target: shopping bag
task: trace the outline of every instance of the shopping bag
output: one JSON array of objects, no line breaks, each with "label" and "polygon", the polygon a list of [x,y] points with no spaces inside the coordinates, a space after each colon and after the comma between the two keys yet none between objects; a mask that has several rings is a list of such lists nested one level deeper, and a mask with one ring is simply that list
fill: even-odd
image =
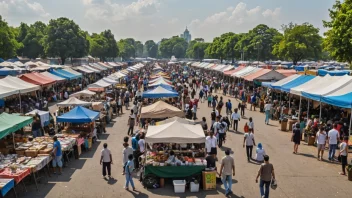
[{"label": "shopping bag", "polygon": [[277,187],[277,181],[274,179],[272,179],[271,183],[271,187],[274,191]]}]

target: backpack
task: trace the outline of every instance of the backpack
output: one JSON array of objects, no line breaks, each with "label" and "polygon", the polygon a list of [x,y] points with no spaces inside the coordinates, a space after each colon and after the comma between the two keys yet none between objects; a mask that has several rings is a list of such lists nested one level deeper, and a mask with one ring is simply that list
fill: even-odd
[{"label": "backpack", "polygon": [[245,123],[244,130],[246,133],[249,132],[249,127],[247,123]]}]

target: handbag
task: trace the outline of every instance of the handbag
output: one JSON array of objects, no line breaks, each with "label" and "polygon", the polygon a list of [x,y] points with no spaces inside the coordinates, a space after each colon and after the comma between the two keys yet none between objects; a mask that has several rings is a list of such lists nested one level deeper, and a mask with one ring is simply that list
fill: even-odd
[{"label": "handbag", "polygon": [[271,183],[271,187],[274,191],[277,187],[277,179],[276,181],[273,177]]}]

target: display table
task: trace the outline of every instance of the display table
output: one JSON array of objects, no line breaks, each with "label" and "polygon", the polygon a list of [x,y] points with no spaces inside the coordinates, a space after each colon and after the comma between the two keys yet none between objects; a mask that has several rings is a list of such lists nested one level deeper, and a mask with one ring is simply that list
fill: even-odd
[{"label": "display table", "polygon": [[1,197],[3,197],[12,189],[14,189],[15,195],[16,198],[17,198],[17,194],[14,187],[15,186],[15,182],[14,179],[0,179],[0,185]]},{"label": "display table", "polygon": [[6,168],[1,171],[0,172],[0,178],[14,179],[16,183],[17,184],[23,180],[23,179],[29,175],[30,175],[30,171],[31,172],[29,168],[20,170],[19,169],[15,172],[17,173],[12,173],[10,169],[11,168]]},{"label": "display table", "polygon": [[145,170],[144,175],[153,174],[159,177],[164,178],[176,178],[189,177],[193,175],[200,174],[204,171],[206,166],[198,165],[196,166],[145,166]]}]

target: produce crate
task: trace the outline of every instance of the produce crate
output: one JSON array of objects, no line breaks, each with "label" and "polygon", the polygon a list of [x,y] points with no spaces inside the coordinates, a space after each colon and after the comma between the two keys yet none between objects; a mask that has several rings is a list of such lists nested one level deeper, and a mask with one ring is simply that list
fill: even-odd
[{"label": "produce crate", "polygon": [[32,158],[37,157],[38,153],[38,151],[36,150],[26,150],[25,152],[25,156],[28,157],[34,157]]},{"label": "produce crate", "polygon": [[39,154],[50,154],[52,152],[53,148],[46,148],[42,150],[39,150]]}]

